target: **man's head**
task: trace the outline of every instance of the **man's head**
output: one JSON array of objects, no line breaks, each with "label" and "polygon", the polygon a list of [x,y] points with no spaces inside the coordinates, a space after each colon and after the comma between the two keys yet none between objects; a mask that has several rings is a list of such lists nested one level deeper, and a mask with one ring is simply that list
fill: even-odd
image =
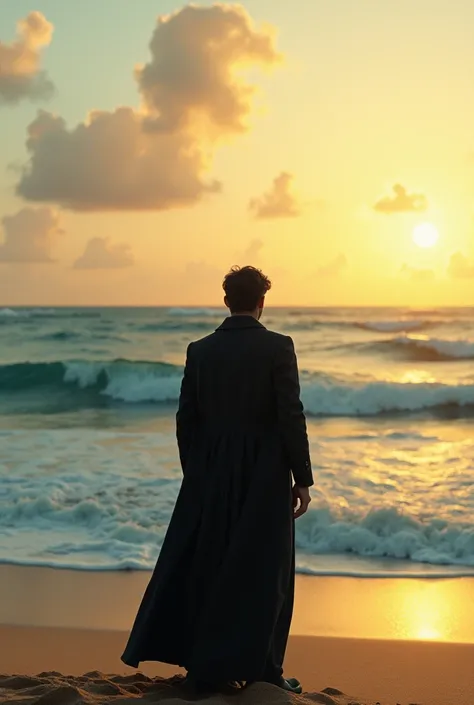
[{"label": "man's head", "polygon": [[269,278],[263,274],[261,270],[251,266],[240,267],[235,265],[225,277],[223,283],[223,288],[225,292],[225,303],[232,314],[244,314],[251,315],[259,319],[264,308],[265,296],[271,287],[271,282]]}]

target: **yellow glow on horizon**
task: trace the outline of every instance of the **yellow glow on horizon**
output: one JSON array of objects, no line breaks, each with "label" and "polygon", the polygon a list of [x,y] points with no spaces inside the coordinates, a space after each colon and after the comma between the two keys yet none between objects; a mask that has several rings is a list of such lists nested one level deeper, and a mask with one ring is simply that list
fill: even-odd
[{"label": "yellow glow on horizon", "polygon": [[425,248],[431,248],[438,242],[439,236],[439,230],[431,223],[426,222],[418,225],[414,228],[412,236],[414,242],[418,247]]},{"label": "yellow glow on horizon", "polygon": [[423,641],[434,640],[441,640],[441,632],[428,626],[425,627],[421,627],[418,631],[418,638]]}]

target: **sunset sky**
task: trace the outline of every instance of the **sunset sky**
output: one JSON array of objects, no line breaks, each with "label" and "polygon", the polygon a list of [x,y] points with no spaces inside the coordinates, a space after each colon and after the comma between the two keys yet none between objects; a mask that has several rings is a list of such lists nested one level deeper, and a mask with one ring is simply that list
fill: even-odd
[{"label": "sunset sky", "polygon": [[275,305],[474,305],[474,4],[468,0],[249,0],[240,4],[178,3],[173,0],[36,0],[2,1],[0,11],[0,305],[209,305],[221,303],[221,277],[232,264],[256,264],[275,281],[268,303]]}]

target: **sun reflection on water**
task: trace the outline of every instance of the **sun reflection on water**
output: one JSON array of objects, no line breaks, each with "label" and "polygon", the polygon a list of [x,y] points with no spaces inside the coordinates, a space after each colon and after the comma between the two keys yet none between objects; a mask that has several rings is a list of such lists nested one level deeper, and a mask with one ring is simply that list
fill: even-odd
[{"label": "sun reflection on water", "polygon": [[405,371],[398,377],[397,381],[402,384],[432,384],[438,381],[436,377],[427,370],[419,369],[410,369]]}]

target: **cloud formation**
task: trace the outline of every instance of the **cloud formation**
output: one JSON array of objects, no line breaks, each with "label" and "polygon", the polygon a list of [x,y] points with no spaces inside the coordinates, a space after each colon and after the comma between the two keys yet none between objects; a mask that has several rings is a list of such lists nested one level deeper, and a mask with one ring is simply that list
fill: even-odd
[{"label": "cloud formation", "polygon": [[457,252],[451,256],[447,270],[448,276],[454,279],[469,279],[474,278],[474,262],[472,262],[460,252]]},{"label": "cloud formation", "polygon": [[242,131],[251,108],[252,87],[235,71],[242,66],[271,66],[279,60],[270,31],[256,29],[246,11],[239,6],[217,4],[210,7],[188,6],[166,17],[160,17],[150,45],[152,57],[150,63],[136,69],[135,73],[143,108],[121,107],[112,112],[93,110],[85,121],[70,130],[62,118],[42,111],[28,128],[27,147],[30,157],[17,186],[17,193],[30,201],[53,202],[75,211],[114,210],[159,210],[192,205],[206,195],[220,190],[220,184],[206,177],[218,139]]},{"label": "cloud formation", "polygon": [[338,255],[328,263],[317,270],[316,276],[322,278],[331,278],[339,276],[347,266],[348,262],[346,256],[342,253]]},{"label": "cloud formation", "polygon": [[160,17],[150,43],[151,61],[135,70],[135,74],[140,91],[154,128],[166,132],[180,131],[193,122],[196,117],[203,118],[216,132],[226,134],[245,131],[247,127],[245,121],[251,109],[251,97],[255,89],[236,74],[236,69],[258,65],[270,66],[276,63],[280,58],[275,49],[273,34],[268,31],[256,31],[247,12],[239,5],[215,4],[209,7],[188,6],[168,16]]},{"label": "cloud formation", "polygon": [[400,272],[414,281],[421,282],[427,282],[431,281],[435,279],[435,273],[433,270],[425,268],[417,268],[411,267],[405,263],[402,266]]},{"label": "cloud formation", "polygon": [[381,198],[374,206],[374,210],[380,213],[391,215],[390,214],[413,212],[421,212],[426,210],[428,206],[427,198],[422,194],[409,194],[404,186],[396,183],[393,187],[394,195]]},{"label": "cloud formation", "polygon": [[47,263],[53,261],[51,254],[58,237],[64,232],[60,227],[60,218],[58,212],[49,207],[35,208],[25,207],[14,215],[4,217],[2,221],[4,236],[4,242],[0,246],[0,262],[33,263]]},{"label": "cloud formation", "polygon": [[91,113],[88,120],[69,131],[63,119],[42,110],[28,129],[27,147],[31,156],[30,164],[24,171],[17,188],[17,193],[30,201],[55,202],[66,208],[77,211],[144,210],[160,210],[189,205],[197,201],[205,194],[219,190],[219,183],[204,180],[206,161],[202,152],[191,136],[185,133],[166,134],[152,133],[144,130],[142,116],[130,108],[119,108],[113,112],[97,111]]},{"label": "cloud formation", "polygon": [[281,172],[273,181],[270,190],[264,193],[261,197],[253,199],[249,202],[249,209],[257,219],[269,219],[291,217],[298,217],[301,213],[301,207],[296,197],[292,191],[293,175],[287,172]]},{"label": "cloud formation", "polygon": [[116,269],[128,267],[134,265],[134,257],[129,244],[125,243],[112,244],[108,238],[94,237],[89,240],[86,246],[84,253],[74,262],[74,268],[79,269]]},{"label": "cloud formation", "polygon": [[49,98],[54,91],[54,86],[44,71],[40,69],[41,50],[50,44],[53,32],[53,25],[47,21],[42,13],[36,11],[31,13],[17,23],[17,38],[11,43],[0,42],[0,104],[16,104],[24,99],[37,100]]}]

